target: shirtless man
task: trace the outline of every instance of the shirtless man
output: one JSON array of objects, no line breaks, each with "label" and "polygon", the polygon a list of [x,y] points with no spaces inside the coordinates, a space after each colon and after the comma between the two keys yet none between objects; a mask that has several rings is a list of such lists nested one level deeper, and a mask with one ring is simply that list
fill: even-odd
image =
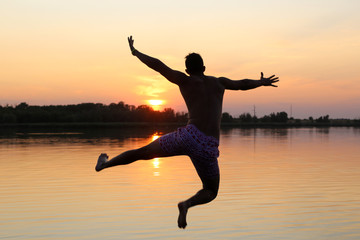
[{"label": "shirtless man", "polygon": [[278,87],[273,84],[279,81],[275,74],[268,78],[264,78],[262,72],[260,80],[254,80],[246,79],[234,81],[224,77],[218,78],[204,75],[205,68],[200,54],[192,53],[187,56],[185,62],[187,75],[182,72],[171,69],[159,60],[144,54],[134,48],[134,41],[131,35],[128,39],[131,53],[135,56],[142,62],[150,68],[158,72],[168,80],[178,86],[187,106],[189,114],[189,118],[187,126],[180,128],[176,131],[163,136],[154,141],[148,145],[137,149],[124,152],[108,161],[108,156],[105,154],[100,154],[95,170],[100,171],[105,168],[121,165],[129,164],[138,160],[147,160],[159,157],[167,157],[179,155],[185,155],[189,156],[202,182],[203,188],[190,198],[178,204],[179,211],[178,224],[179,228],[185,228],[187,224],[186,219],[187,212],[189,208],[197,205],[207,203],[215,199],[218,193],[220,176],[217,158],[220,155],[218,150],[222,110],[223,96],[226,89],[233,90],[247,90],[256,88],[262,86],[269,86]]}]

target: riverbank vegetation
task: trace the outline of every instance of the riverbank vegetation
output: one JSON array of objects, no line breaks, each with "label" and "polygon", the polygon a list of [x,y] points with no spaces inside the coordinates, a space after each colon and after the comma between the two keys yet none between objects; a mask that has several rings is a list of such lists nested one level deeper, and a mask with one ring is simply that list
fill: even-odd
[{"label": "riverbank vegetation", "polygon": [[[150,106],[144,105],[135,106],[126,104],[122,102],[107,105],[99,103],[84,103],[73,105],[57,105],[41,106],[29,105],[26,103],[21,103],[15,106],[0,106],[0,126],[27,125],[38,125],[45,126],[62,125],[85,126],[125,126],[158,125],[182,125],[186,123],[189,114],[182,112],[176,112],[170,108],[166,108],[161,111],[155,111]],[[360,119],[331,119],[328,115],[317,118],[310,117],[306,119],[299,119],[289,118],[287,112],[281,112],[273,113],[260,117],[255,116],[248,113],[244,113],[238,116],[233,116],[225,111],[222,116],[222,126],[254,127],[279,126],[360,126]]]}]

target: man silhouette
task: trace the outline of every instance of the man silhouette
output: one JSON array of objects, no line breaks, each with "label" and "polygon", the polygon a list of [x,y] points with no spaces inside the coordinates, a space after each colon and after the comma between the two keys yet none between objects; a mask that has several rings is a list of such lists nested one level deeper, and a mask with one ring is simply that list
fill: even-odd
[{"label": "man silhouette", "polygon": [[121,165],[129,164],[135,161],[152,159],[158,157],[167,157],[179,155],[185,155],[189,156],[203,184],[203,188],[190,198],[178,204],[179,213],[178,220],[178,224],[179,228],[185,228],[187,224],[186,219],[187,212],[189,208],[197,205],[207,203],[215,199],[218,193],[220,176],[217,158],[220,155],[218,150],[223,99],[225,90],[247,90],[256,88],[262,86],[269,86],[278,87],[273,84],[280,80],[274,74],[268,78],[263,77],[262,71],[260,80],[252,80],[248,79],[238,80],[233,80],[223,77],[214,77],[204,75],[205,67],[200,54],[192,53],[187,56],[185,62],[187,75],[182,72],[171,69],[159,60],[144,54],[134,48],[134,41],[131,35],[128,40],[131,53],[150,68],[158,72],[168,80],[178,86],[187,106],[189,117],[188,124],[184,127],[179,128],[174,132],[165,135],[145,146],[138,149],[131,150],[124,152],[108,161],[108,156],[104,153],[99,156],[95,171],[100,171],[105,168]]}]

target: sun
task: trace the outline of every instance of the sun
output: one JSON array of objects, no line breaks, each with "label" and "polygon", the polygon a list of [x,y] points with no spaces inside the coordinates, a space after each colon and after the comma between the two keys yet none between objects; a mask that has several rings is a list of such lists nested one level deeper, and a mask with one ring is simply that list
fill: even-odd
[{"label": "sun", "polygon": [[150,100],[147,100],[147,102],[153,109],[153,110],[157,111],[161,109],[161,107],[164,103],[164,100],[154,99]]}]

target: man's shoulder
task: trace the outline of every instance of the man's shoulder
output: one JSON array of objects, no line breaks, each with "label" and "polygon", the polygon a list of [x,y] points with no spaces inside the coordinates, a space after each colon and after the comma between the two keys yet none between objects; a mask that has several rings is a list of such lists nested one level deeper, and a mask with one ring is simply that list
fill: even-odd
[{"label": "man's shoulder", "polygon": [[207,78],[208,79],[218,83],[221,84],[224,79],[227,79],[223,77],[208,76],[206,76]]},{"label": "man's shoulder", "polygon": [[224,79],[227,79],[223,77],[207,76],[207,78],[213,82],[219,87],[223,87],[223,83]]},{"label": "man's shoulder", "polygon": [[212,79],[218,79],[218,77],[207,75],[203,75],[207,78]]},{"label": "man's shoulder", "polygon": [[202,81],[207,80],[215,81],[219,81],[219,78],[214,76],[206,75],[199,76],[197,75],[192,75],[188,76],[188,79],[191,80],[196,80],[194,81],[198,80]]},{"label": "man's shoulder", "polygon": [[171,82],[176,84],[179,85],[180,85],[188,81],[189,80],[189,76],[184,73],[180,71],[171,69],[169,67],[168,71],[161,72],[162,75]]},{"label": "man's shoulder", "polygon": [[178,85],[182,85],[190,87],[192,87],[200,83],[204,83],[207,85],[209,85],[216,86],[221,88],[223,85],[221,82],[221,78],[213,76],[207,75],[198,76],[196,75],[189,75],[191,76],[185,75],[187,77],[182,78]]}]

